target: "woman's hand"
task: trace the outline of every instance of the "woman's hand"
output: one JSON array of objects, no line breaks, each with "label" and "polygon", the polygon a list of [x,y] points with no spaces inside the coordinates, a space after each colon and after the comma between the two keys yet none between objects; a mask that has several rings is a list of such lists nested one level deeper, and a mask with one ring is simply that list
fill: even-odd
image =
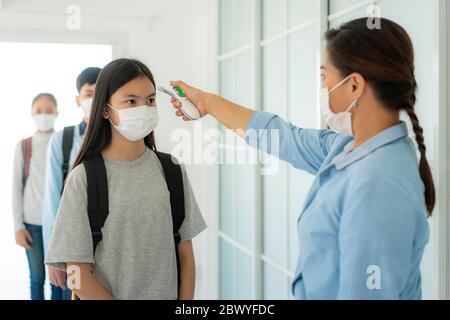
[{"label": "woman's hand", "polygon": [[[244,107],[231,102],[217,95],[204,92],[188,85],[181,81],[172,81],[171,84],[174,87],[180,86],[185,92],[186,96],[196,107],[199,111],[202,117],[209,114],[229,129],[233,130],[238,134],[244,137],[250,121],[254,112],[253,110]],[[190,121],[187,117],[183,115],[182,111],[180,110],[181,104],[173,98],[171,101],[174,108],[177,109],[176,115],[186,121]]]},{"label": "woman's hand", "polygon": [[[179,87],[183,89],[185,93],[187,98],[193,103],[200,113],[201,117],[207,116],[207,105],[206,101],[208,93],[206,93],[196,88],[190,86],[181,81],[171,81],[171,85],[174,87]],[[190,121],[182,112],[180,109],[181,107],[181,103],[172,97],[171,102],[173,106],[176,110],[176,115],[181,118],[185,121]]]},{"label": "woman's hand", "polygon": [[31,235],[27,229],[23,229],[18,231],[17,231],[15,236],[16,242],[18,245],[28,250],[31,248],[31,244],[33,240]]}]

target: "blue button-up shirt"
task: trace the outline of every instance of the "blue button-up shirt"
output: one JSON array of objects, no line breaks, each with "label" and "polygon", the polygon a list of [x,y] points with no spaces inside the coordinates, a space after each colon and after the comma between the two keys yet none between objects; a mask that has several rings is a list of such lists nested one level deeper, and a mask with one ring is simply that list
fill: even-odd
[{"label": "blue button-up shirt", "polygon": [[[421,281],[420,264],[425,247],[429,240],[429,226],[427,221],[423,182],[420,177],[415,146],[409,137],[406,123],[401,123],[386,130],[359,147],[353,150],[353,137],[328,130],[318,130],[300,129],[269,113],[256,112],[251,119],[248,132],[253,128],[253,134],[247,134],[247,143],[261,150],[273,154],[297,168],[308,172],[316,177],[298,221],[299,244],[300,248],[295,279],[292,285],[292,292],[296,299],[421,299]],[[271,139],[270,130],[277,130],[279,137],[279,150]]]},{"label": "blue button-up shirt", "polygon": [[[63,135],[63,131],[59,131],[54,134],[49,142],[47,153],[46,173],[43,206],[43,236],[44,252],[47,253],[53,228],[61,199],[61,194],[63,183],[63,174],[62,170],[63,160],[63,152],[62,147]],[[72,147],[69,164],[72,166],[79,151],[86,129],[86,125],[84,121],[82,123],[75,127]]]}]

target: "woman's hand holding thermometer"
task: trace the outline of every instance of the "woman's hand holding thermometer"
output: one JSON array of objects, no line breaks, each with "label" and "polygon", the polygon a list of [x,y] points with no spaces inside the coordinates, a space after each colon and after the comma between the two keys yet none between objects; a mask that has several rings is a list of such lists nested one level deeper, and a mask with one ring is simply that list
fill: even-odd
[{"label": "woman's hand holding thermometer", "polygon": [[162,92],[165,93],[171,97],[171,101],[174,106],[178,109],[177,116],[183,117],[184,121],[197,120],[206,115],[206,111],[202,113],[199,109],[198,105],[202,105],[193,103],[198,100],[191,101],[186,95],[185,89],[192,94],[188,97],[194,96],[191,91],[197,90],[186,85],[180,86],[182,83],[177,84],[176,86],[174,82],[170,84],[174,87],[172,88],[161,87],[157,88]]},{"label": "woman's hand holding thermometer", "polygon": [[[199,114],[199,118],[203,117],[208,114],[213,117],[228,128],[235,131],[239,135],[244,136],[251,118],[254,113],[254,110],[240,106],[217,95],[210,93],[208,93],[190,86],[181,81],[173,81],[170,83],[174,90],[181,89],[183,94],[189,103],[194,106]],[[186,121],[190,121],[191,117],[185,114],[189,112],[185,107],[183,100],[182,102],[178,96],[172,97],[171,103],[176,110],[176,115]]]}]

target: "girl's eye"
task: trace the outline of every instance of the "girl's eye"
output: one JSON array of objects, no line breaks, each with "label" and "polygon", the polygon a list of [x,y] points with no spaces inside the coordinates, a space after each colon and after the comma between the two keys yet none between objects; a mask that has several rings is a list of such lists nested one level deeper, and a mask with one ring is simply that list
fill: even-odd
[{"label": "girl's eye", "polygon": [[156,99],[154,98],[152,98],[148,100],[148,102],[151,106],[152,105],[156,102]]},{"label": "girl's eye", "polygon": [[135,100],[133,99],[129,99],[131,100],[127,100],[127,104],[132,105],[136,104],[135,103]]}]

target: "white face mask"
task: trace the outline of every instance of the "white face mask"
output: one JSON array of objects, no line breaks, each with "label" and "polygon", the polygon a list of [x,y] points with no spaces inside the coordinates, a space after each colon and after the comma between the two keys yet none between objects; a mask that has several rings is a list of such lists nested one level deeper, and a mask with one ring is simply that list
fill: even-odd
[{"label": "white face mask", "polygon": [[33,116],[33,117],[37,130],[43,132],[47,132],[53,129],[56,118],[56,116],[51,114],[40,114]]},{"label": "white face mask", "polygon": [[83,112],[85,116],[86,117],[90,117],[90,111],[91,113],[93,99],[91,97],[90,99],[86,99],[81,101],[81,105]]},{"label": "white face mask", "polygon": [[157,127],[159,120],[158,111],[156,107],[150,107],[146,105],[117,110],[108,104],[109,107],[118,113],[120,122],[118,126],[114,125],[110,118],[111,125],[121,134],[127,139],[134,142],[138,141],[145,138],[147,136]]},{"label": "white face mask", "polygon": [[320,105],[322,109],[322,115],[324,120],[330,128],[330,129],[350,135],[353,135],[352,120],[352,115],[351,110],[356,107],[357,103],[356,99],[347,110],[347,111],[339,113],[333,113],[330,108],[330,103],[329,94],[333,92],[341,86],[351,78],[351,76],[349,76],[336,85],[333,89],[329,90],[326,87],[321,89],[320,94]]}]

